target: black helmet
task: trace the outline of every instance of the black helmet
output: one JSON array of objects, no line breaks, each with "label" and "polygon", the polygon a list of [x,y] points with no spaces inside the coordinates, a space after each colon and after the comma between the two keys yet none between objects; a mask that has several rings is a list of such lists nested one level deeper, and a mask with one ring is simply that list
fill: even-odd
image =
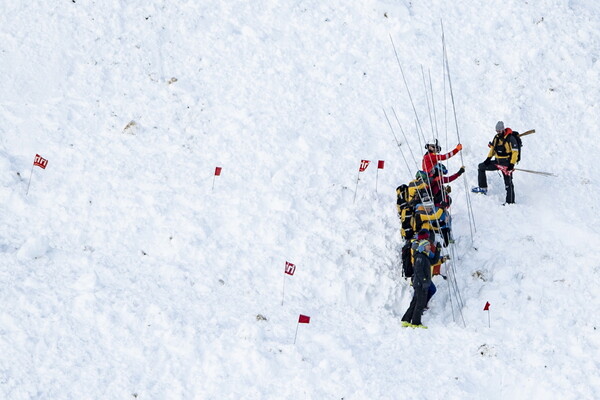
[{"label": "black helmet", "polygon": [[444,164],[439,163],[435,165],[430,172],[430,176],[431,174],[433,176],[437,174],[441,175],[445,175],[449,172],[448,171]]},{"label": "black helmet", "polygon": [[429,150],[429,148],[430,146],[435,148],[435,152],[440,152],[441,150],[441,148],[439,144],[438,139],[437,140],[436,138],[434,143],[428,143],[425,145],[425,149]]},{"label": "black helmet", "polygon": [[403,195],[405,191],[408,187],[406,184],[402,184],[396,188],[396,192],[398,196],[402,196]]},{"label": "black helmet", "polygon": [[398,186],[396,190],[397,196],[397,204],[398,206],[403,207],[407,205],[407,198],[406,198],[408,194],[407,192],[408,186],[404,184],[399,186]]}]

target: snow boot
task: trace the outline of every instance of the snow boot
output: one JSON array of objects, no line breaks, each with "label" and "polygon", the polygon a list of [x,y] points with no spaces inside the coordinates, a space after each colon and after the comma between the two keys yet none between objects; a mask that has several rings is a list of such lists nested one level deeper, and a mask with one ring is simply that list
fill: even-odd
[{"label": "snow boot", "polygon": [[471,191],[474,193],[481,193],[485,195],[487,194],[487,188],[477,187],[473,187]]},{"label": "snow boot", "polygon": [[428,329],[428,327],[424,325],[420,324],[421,325],[412,325],[413,328],[415,328]]},{"label": "snow boot", "polygon": [[406,321],[402,321],[402,327],[413,327],[413,326],[410,322]]}]

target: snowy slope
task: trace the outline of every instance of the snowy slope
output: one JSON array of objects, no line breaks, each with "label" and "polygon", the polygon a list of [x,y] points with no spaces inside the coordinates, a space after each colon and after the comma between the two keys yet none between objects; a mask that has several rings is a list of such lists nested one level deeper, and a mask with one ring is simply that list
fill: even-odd
[{"label": "snowy slope", "polygon": [[[0,133],[0,219],[0,397],[10,399],[267,399],[534,398],[600,398],[598,263],[600,181],[596,169],[600,95],[600,6],[593,0],[525,2],[478,1],[469,3],[372,1],[353,4],[344,1],[256,2],[65,1],[57,2],[6,2],[0,15]],[[428,331],[402,330],[399,319],[410,301],[411,289],[400,276],[398,251],[401,246],[394,189],[412,178],[416,169],[409,147],[420,165],[422,146],[415,131],[415,116],[390,41],[392,36],[426,138],[433,135],[421,70],[431,74],[439,137],[446,150],[458,143],[448,88],[442,72],[441,17],[443,21],[466,176],[453,184],[456,277],[464,304],[461,317],[451,305],[447,282],[437,278],[438,292],[424,318]],[[517,206],[502,207],[504,192],[499,175],[489,174],[490,192],[487,197],[470,196],[477,230],[471,238],[465,189],[476,184],[476,165],[484,159],[497,119],[516,130],[537,129],[524,139],[522,168],[557,173],[553,178],[521,173],[515,176]],[[394,108],[407,135],[399,151],[385,118]],[[377,177],[374,164],[361,175],[356,202],[352,203],[360,159],[387,161]],[[29,195],[25,195],[35,153],[50,160],[47,169],[34,168]],[[285,260],[297,264],[296,274],[287,278],[282,306]],[[297,343],[293,342],[299,313],[311,316],[311,324],[299,326]],[[462,165],[458,155],[446,163],[452,172]],[[491,329],[482,307],[491,302]],[[212,189],[214,167],[224,168]]]}]

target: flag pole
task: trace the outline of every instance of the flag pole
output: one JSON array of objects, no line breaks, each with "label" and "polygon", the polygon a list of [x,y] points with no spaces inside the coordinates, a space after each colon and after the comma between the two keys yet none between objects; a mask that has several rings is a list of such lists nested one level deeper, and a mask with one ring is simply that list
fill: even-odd
[{"label": "flag pole", "polygon": [[488,308],[487,312],[488,310],[488,328],[491,328],[491,325],[490,312]]},{"label": "flag pole", "polygon": [[212,189],[210,190],[214,191],[214,187],[216,176],[216,174],[213,174],[213,176]]},{"label": "flag pole", "polygon": [[284,275],[286,275],[284,272],[283,281],[283,285],[282,296],[282,300],[281,304],[283,307],[284,302],[285,286],[286,276]]},{"label": "flag pole", "polygon": [[360,172],[359,170],[357,177],[356,185],[355,190],[354,198],[353,203],[355,203],[357,191],[358,184],[359,180]]},{"label": "flag pole", "polygon": [[296,341],[299,325],[299,322],[298,321],[297,326],[294,339],[294,343],[295,345]]},{"label": "flag pole", "polygon": [[377,194],[378,180],[378,175],[379,167],[377,168],[376,177],[376,192]]},{"label": "flag pole", "polygon": [[28,183],[26,194],[26,196],[28,195],[28,191],[29,191],[31,181],[33,169],[35,165],[36,164],[33,164],[31,169],[30,176]]}]

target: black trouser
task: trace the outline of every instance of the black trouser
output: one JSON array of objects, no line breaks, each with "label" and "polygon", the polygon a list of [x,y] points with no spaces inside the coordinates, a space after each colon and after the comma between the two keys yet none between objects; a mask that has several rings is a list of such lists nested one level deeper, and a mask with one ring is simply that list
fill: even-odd
[{"label": "black trouser", "polygon": [[444,247],[447,247],[450,241],[451,237],[451,231],[449,227],[445,227],[441,228],[441,233],[444,243]]},{"label": "black trouser", "polygon": [[408,309],[403,316],[402,320],[410,323],[414,325],[421,325],[421,316],[426,305],[427,304],[428,288],[418,287],[420,288],[414,288],[414,294]]},{"label": "black trouser", "polygon": [[[483,163],[479,164],[478,169],[478,186],[481,188],[487,188],[486,171],[499,171],[496,165],[509,166],[509,160],[492,160],[487,166]],[[507,175],[501,172],[500,172],[504,178],[504,182],[506,191],[506,203],[514,203],[515,201],[514,187],[513,182],[512,175]]]},{"label": "black trouser", "polygon": [[407,239],[401,251],[401,255],[402,269],[403,277],[407,277],[412,276],[413,268],[411,262],[411,247],[412,243]]}]

